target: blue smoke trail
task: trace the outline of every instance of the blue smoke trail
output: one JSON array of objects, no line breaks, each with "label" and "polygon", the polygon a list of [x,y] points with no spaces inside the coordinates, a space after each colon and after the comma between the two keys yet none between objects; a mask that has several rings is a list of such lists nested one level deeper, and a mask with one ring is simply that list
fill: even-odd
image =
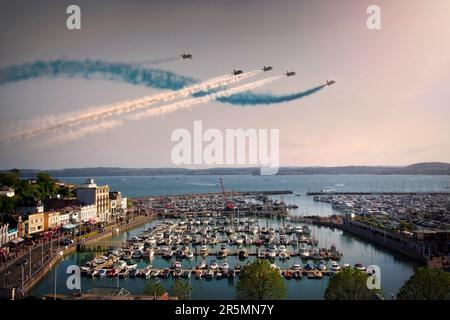
[{"label": "blue smoke trail", "polygon": [[177,90],[189,85],[196,83],[194,79],[178,75],[174,73],[157,69],[141,68],[131,64],[119,63],[111,63],[98,60],[87,60],[83,61],[71,60],[56,60],[52,61],[38,61],[26,64],[9,66],[0,70],[0,85],[8,83],[38,78],[39,77],[55,77],[59,76],[74,77],[80,77],[90,79],[100,77],[104,79],[124,82],[135,85],[143,85],[154,88],[161,89]]},{"label": "blue smoke trail", "polygon": [[308,96],[317,92],[324,88],[327,85],[321,85],[304,91],[292,94],[283,95],[263,94],[257,94],[250,92],[244,92],[236,94],[226,97],[221,97],[217,99],[218,101],[228,103],[235,105],[243,105],[241,106],[250,105],[264,105],[280,103],[287,102],[299,99]]},{"label": "blue smoke trail", "polygon": [[[60,76],[71,77],[81,77],[87,79],[95,79],[99,78],[114,81],[124,82],[134,85],[143,85],[158,89],[178,90],[184,87],[199,82],[192,78],[181,76],[171,72],[157,69],[143,68],[132,63],[114,63],[97,60],[66,60],[60,59],[51,61],[39,61],[18,65],[13,65],[0,69],[0,85],[42,77],[56,77]],[[260,94],[249,92],[235,94],[231,96],[218,98],[218,101],[231,104],[244,106],[249,105],[266,105],[287,102],[305,97],[315,93],[325,87],[325,84],[308,90],[296,93],[284,95],[276,95],[264,93]],[[212,92],[199,92],[193,96],[201,96]]]}]

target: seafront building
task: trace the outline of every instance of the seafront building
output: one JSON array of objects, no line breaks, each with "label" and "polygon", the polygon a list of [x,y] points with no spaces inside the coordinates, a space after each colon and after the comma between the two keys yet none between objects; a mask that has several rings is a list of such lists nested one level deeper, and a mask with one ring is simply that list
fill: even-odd
[{"label": "seafront building", "polygon": [[105,222],[109,221],[110,217],[110,208],[111,208],[109,196],[109,185],[99,186],[94,182],[94,179],[87,179],[86,183],[78,188],[76,191],[78,201],[85,205],[95,205],[97,212],[97,217],[99,221]]},{"label": "seafront building", "polygon": [[2,187],[0,190],[0,196],[13,197],[15,196],[15,190],[11,188],[7,187]]},{"label": "seafront building", "polygon": [[28,216],[28,224],[27,235],[33,235],[33,234],[42,232],[46,231],[45,226],[45,214],[42,212],[38,212],[40,213],[36,213],[30,214]]},{"label": "seafront building", "polygon": [[[16,213],[7,215],[0,227],[0,247],[3,247],[14,241],[22,241],[26,237],[33,237],[48,236],[48,233],[68,226],[73,229],[73,227],[83,224],[108,223],[127,213],[127,198],[122,196],[121,192],[117,191],[110,191],[109,185],[99,186],[91,179],[87,179],[86,183],[75,189],[76,194],[76,198],[64,198],[56,197],[43,202],[34,198],[27,198],[17,202]],[[15,191],[3,188],[4,193],[2,196],[9,196]]]}]

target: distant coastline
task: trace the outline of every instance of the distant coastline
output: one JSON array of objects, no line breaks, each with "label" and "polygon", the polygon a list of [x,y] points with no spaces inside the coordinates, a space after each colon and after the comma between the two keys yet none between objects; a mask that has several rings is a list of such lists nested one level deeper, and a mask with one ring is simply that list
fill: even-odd
[{"label": "distant coastline", "polygon": [[[20,169],[22,178],[33,178],[40,172],[46,172],[55,177],[85,177],[108,176],[144,176],[177,175],[259,175],[260,169],[255,167],[241,168],[219,168],[197,169],[175,168],[131,168],[109,167],[92,167],[88,168],[71,168],[50,170],[28,169]],[[418,163],[406,166],[347,166],[325,167],[281,167],[277,175],[361,175],[365,174],[376,175],[450,175],[450,163],[434,162],[429,162],[425,163]],[[2,173],[9,170],[1,170]]]}]

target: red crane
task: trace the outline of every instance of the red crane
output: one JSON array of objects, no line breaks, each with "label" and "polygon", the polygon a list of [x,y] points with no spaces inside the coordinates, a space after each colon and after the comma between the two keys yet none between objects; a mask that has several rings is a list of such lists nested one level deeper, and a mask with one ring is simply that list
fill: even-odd
[{"label": "red crane", "polygon": [[225,209],[228,210],[233,210],[234,208],[234,204],[233,202],[228,200],[226,192],[224,186],[222,178],[219,179],[220,182],[221,190],[223,194],[224,200]]}]

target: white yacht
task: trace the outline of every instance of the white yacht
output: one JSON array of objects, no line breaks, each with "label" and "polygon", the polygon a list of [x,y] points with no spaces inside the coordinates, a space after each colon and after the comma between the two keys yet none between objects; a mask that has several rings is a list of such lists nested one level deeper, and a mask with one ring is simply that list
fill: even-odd
[{"label": "white yacht", "polygon": [[341,269],[340,265],[335,261],[332,261],[331,266],[332,266],[332,270],[336,272],[336,271],[340,271]]}]

